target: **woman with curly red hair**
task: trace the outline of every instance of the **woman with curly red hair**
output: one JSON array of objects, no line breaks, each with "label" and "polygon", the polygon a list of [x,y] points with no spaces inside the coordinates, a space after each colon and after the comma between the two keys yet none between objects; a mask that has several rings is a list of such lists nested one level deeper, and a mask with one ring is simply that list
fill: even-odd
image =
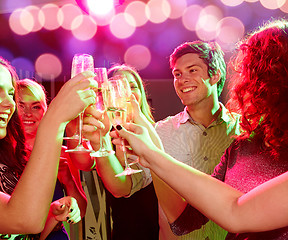
[{"label": "woman with curly red hair", "polygon": [[[130,132],[117,125],[119,136],[126,138],[133,149],[139,156],[141,165],[149,168],[189,202],[179,217],[170,225],[175,234],[182,235],[194,230],[206,223],[208,218],[229,231],[225,239],[271,239],[276,240],[287,239],[288,233],[288,162],[286,158],[288,154],[288,44],[288,22],[284,20],[276,20],[268,23],[250,35],[240,43],[238,53],[232,66],[235,73],[231,97],[229,104],[231,109],[237,109],[242,115],[242,134],[234,141],[221,158],[221,162],[215,169],[212,177],[198,171],[179,162],[157,148],[149,137],[155,140],[157,136],[150,130],[151,126],[145,125],[149,131],[149,136],[145,128],[132,124],[124,125]],[[118,145],[119,140],[115,138],[114,143]]]}]

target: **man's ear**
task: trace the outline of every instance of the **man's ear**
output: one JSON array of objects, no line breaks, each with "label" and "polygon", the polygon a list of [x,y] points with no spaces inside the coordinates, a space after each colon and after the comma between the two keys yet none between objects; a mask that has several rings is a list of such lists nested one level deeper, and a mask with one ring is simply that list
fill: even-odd
[{"label": "man's ear", "polygon": [[221,76],[221,73],[219,69],[218,69],[216,73],[217,74],[214,74],[211,78],[211,83],[210,81],[211,85],[218,84],[216,83],[220,80]]}]

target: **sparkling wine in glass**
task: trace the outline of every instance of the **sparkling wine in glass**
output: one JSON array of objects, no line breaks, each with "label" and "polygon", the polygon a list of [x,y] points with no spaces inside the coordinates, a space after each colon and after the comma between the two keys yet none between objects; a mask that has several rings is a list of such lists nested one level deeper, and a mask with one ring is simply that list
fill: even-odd
[{"label": "sparkling wine in glass", "polygon": [[[71,72],[71,78],[72,78],[78,74],[85,71],[94,71],[94,60],[92,56],[87,54],[75,54],[73,58]],[[83,122],[83,116],[84,112],[81,112],[78,118],[78,132],[76,131],[74,135],[71,137],[66,137],[63,139],[78,139],[78,145],[73,149],[67,149],[66,152],[90,152],[93,150],[89,149],[88,149],[83,146],[83,138],[82,134]]]},{"label": "sparkling wine in glass", "polygon": [[[104,93],[104,99],[107,113],[112,124],[115,128],[118,125],[122,125],[126,122],[127,118],[127,103],[130,99],[131,94],[131,90],[128,81],[125,76],[117,75],[117,76],[110,78],[107,83],[107,87]],[[125,168],[124,171],[114,176],[118,177],[126,175],[129,175],[141,172],[143,170],[136,170],[131,168],[128,163],[127,156],[126,148],[123,139],[122,141],[122,145],[124,153]]]},{"label": "sparkling wine in glass", "polygon": [[[103,98],[103,94],[105,87],[104,87],[108,80],[107,77],[107,69],[105,68],[95,68],[94,70],[95,76],[95,78],[93,78],[97,81],[98,85],[98,89],[95,90],[96,96],[96,102],[95,106],[97,110],[103,113],[104,113],[105,109],[105,106]],[[111,155],[115,153],[113,150],[108,150],[103,146],[103,142],[102,131],[100,128],[99,132],[100,136],[100,147],[98,151],[91,152],[90,155],[90,156],[95,157],[103,157]]]}]

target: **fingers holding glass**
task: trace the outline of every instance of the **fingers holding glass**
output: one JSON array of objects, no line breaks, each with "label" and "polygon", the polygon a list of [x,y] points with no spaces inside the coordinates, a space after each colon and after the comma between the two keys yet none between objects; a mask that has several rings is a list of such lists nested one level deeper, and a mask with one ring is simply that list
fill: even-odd
[{"label": "fingers holding glass", "polygon": [[[108,80],[106,88],[104,92],[104,100],[109,118],[113,126],[122,125],[127,122],[127,113],[131,95],[131,90],[128,81],[125,76],[121,75],[116,75],[118,76],[113,77]],[[127,157],[126,148],[124,144],[124,140],[122,138],[122,144],[124,155],[125,167],[124,171],[116,175],[116,177],[124,176],[125,175],[129,175],[141,172],[143,170],[137,170],[133,169],[129,166]]]},{"label": "fingers holding glass", "polygon": [[[73,58],[72,63],[71,76],[72,78],[78,74],[87,71],[94,71],[94,60],[92,56],[87,54],[75,54]],[[78,123],[78,129],[72,137],[67,137],[63,139],[78,139],[78,145],[73,149],[69,149],[65,151],[68,152],[91,152],[92,150],[84,147],[83,144],[82,130],[83,126],[83,112],[79,114]]]},{"label": "fingers holding glass", "polygon": [[[95,107],[97,111],[101,113],[103,117],[102,119],[105,120],[104,117],[104,112],[106,108],[103,98],[103,94],[107,81],[107,72],[106,68],[94,68],[95,78],[98,84],[98,88],[96,90],[95,88],[96,100]],[[95,157],[103,157],[108,156],[114,154],[114,150],[109,150],[105,148],[103,138],[104,129],[99,128],[99,150],[94,152],[90,153],[90,156]]]}]

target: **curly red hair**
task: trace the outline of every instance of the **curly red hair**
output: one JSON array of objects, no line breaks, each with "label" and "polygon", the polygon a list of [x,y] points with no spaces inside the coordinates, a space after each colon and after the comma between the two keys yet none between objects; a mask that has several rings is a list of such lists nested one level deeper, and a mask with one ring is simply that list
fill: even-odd
[{"label": "curly red hair", "polygon": [[277,154],[281,148],[288,147],[288,22],[285,20],[276,20],[267,23],[251,34],[239,44],[239,51],[233,62],[233,70],[235,70],[234,82],[234,86],[231,92],[231,98],[227,104],[234,110],[238,110],[242,116],[241,126],[243,130],[243,134],[239,137],[246,138],[257,136],[263,138],[265,145],[270,147],[271,151]]}]

